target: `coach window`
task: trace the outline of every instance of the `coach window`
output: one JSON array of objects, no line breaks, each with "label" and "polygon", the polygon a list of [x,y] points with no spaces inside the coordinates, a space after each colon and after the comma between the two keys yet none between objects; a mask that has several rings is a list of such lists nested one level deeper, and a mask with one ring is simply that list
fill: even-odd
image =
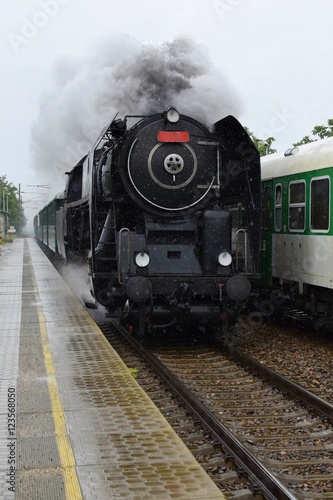
[{"label": "coach window", "polygon": [[292,181],[289,186],[289,230],[294,231],[304,231],[305,227],[305,181]]},{"label": "coach window", "polygon": [[310,212],[311,216],[310,221],[310,225],[311,231],[328,231],[330,222],[329,212],[330,202],[330,180],[328,177],[322,178],[312,179],[311,184],[310,198],[311,202],[311,207]]},{"label": "coach window", "polygon": [[275,230],[277,231],[281,231],[282,223],[282,188],[281,184],[277,184],[275,187]]}]

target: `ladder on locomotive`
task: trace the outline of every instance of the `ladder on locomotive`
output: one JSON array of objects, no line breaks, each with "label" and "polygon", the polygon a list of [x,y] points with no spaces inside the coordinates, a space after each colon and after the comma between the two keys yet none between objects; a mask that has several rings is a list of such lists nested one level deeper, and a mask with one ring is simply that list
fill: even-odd
[{"label": "ladder on locomotive", "polygon": [[104,224],[100,234],[99,240],[95,250],[95,256],[97,267],[97,272],[101,270],[105,271],[106,269],[116,268],[117,260],[116,226],[115,225],[115,208],[112,200],[109,210],[102,210],[100,209],[95,211],[96,220],[100,221],[104,220]]},{"label": "ladder on locomotive", "polygon": [[244,228],[238,228],[237,230],[233,230],[232,239],[235,250],[235,254],[236,266],[235,265],[236,272],[239,272],[247,277],[249,274],[253,273],[254,266],[253,261],[253,256],[251,250],[251,246],[248,231]]}]

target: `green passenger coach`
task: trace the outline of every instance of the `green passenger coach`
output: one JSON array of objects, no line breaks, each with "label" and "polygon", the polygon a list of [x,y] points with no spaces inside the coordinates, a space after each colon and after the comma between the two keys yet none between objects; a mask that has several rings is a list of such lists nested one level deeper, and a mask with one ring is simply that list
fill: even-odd
[{"label": "green passenger coach", "polygon": [[64,202],[64,193],[59,193],[56,197],[41,210],[34,218],[34,236],[55,252],[58,252],[59,242],[57,241],[56,228],[56,212],[63,206]]},{"label": "green passenger coach", "polygon": [[332,198],[333,154],[333,137],[287,150],[284,155],[274,154],[262,158],[261,172],[262,178],[262,235],[261,258],[262,282],[267,288],[282,288],[289,297],[293,295],[294,303],[301,304],[302,308],[325,324],[332,322],[333,308],[333,243]]}]

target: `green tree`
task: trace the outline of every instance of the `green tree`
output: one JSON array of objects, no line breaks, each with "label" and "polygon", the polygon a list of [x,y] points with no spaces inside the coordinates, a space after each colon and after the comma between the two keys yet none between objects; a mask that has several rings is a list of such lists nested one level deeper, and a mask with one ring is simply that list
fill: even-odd
[{"label": "green tree", "polygon": [[293,143],[293,145],[294,147],[309,143],[314,141],[314,139],[310,138],[310,136],[306,135],[308,136],[305,136],[299,141],[295,143]]},{"label": "green tree", "polygon": [[316,135],[317,136],[321,139],[333,136],[333,119],[328,119],[327,122],[327,126],[315,126],[313,130],[312,129],[312,134]]},{"label": "green tree", "polygon": [[[322,139],[333,136],[333,119],[328,119],[327,121],[327,125],[318,125],[313,128],[312,132],[311,132],[313,136],[318,136],[320,140],[321,139]],[[292,145],[297,146],[305,144],[319,140],[315,137],[311,137],[308,135],[303,137],[303,139]]]},{"label": "green tree", "polygon": [[271,148],[273,142],[275,141],[275,137],[270,137],[265,140],[259,139],[246,127],[244,127],[246,131],[254,143],[260,154],[260,156],[264,156],[268,154],[276,153],[276,149]]},{"label": "green tree", "polygon": [[7,212],[8,208],[9,220],[9,224],[15,227],[18,232],[19,227],[25,225],[26,221],[22,207],[18,198],[18,190],[13,184],[8,182],[5,175],[0,176],[0,204],[1,210]]}]

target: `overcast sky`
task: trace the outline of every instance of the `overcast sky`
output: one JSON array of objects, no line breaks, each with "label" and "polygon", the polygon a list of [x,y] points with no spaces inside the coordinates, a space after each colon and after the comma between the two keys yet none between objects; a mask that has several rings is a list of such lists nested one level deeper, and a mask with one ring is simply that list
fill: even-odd
[{"label": "overcast sky", "polygon": [[[328,118],[332,118],[333,45],[332,36],[333,2],[329,0],[173,0],[161,2],[149,0],[17,0],[7,3],[0,21],[1,31],[1,145],[2,157],[0,175],[6,174],[8,181],[21,186],[26,210],[33,212],[42,207],[47,191],[50,197],[59,185],[53,174],[61,175],[77,161],[104,123],[111,120],[119,102],[116,90],[108,87],[122,85],[111,74],[115,67],[121,67],[125,84],[135,86],[135,81],[124,76],[124,61],[134,57],[140,63],[140,48],[145,41],[151,48],[167,42],[172,42],[180,36],[190,38],[196,48],[190,55],[193,64],[200,59],[199,65],[204,74],[196,87],[195,102],[208,109],[213,122],[220,118],[217,113],[232,113],[259,138],[276,137],[275,148],[282,152],[311,131],[315,125],[326,124]],[[127,88],[128,106],[135,101],[131,92]],[[51,185],[53,190],[35,188],[30,185]],[[182,99],[175,99],[182,113]],[[216,98],[215,115],[210,111]]]}]

